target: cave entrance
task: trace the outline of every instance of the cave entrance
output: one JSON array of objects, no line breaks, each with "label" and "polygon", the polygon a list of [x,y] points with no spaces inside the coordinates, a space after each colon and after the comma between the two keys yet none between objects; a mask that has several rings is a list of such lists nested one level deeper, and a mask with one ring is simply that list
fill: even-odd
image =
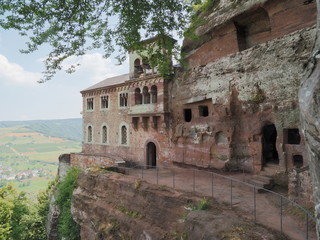
[{"label": "cave entrance", "polygon": [[146,153],[147,155],[147,163],[148,167],[156,167],[156,159],[157,157],[156,146],[153,142],[149,142],[147,145]]},{"label": "cave entrance", "polygon": [[265,125],[262,129],[262,148],[263,164],[279,164],[279,160],[278,153],[276,147],[277,132],[274,124],[267,124],[269,125]]}]

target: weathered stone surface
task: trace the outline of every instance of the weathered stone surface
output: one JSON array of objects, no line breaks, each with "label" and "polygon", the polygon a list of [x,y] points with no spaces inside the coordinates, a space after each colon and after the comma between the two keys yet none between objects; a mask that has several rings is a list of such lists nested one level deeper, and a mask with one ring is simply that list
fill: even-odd
[{"label": "weathered stone surface", "polygon": [[[290,168],[294,167],[293,155],[301,155],[304,159],[306,158],[303,146],[304,140],[302,136],[300,144],[294,145],[286,143],[284,129],[299,128],[299,113],[297,93],[304,70],[304,65],[311,51],[314,37],[314,28],[301,30],[277,39],[219,59],[206,65],[193,68],[181,73],[175,80],[171,89],[171,108],[173,120],[172,127],[174,134],[175,161],[205,167],[240,169],[253,172],[259,172],[263,166],[262,151],[262,130],[265,125],[274,124],[277,132],[276,146],[278,153],[280,166]],[[195,131],[190,130],[200,128],[205,125],[211,132],[200,139]],[[192,110],[192,119],[189,123],[185,121],[183,110],[177,111],[181,106]],[[202,105],[208,105],[209,116],[205,117],[200,116],[198,107]],[[220,144],[215,136],[217,133],[223,134],[225,141]],[[203,98],[195,98],[195,96],[203,96]]]},{"label": "weathered stone surface", "polygon": [[[310,166],[310,171],[312,179],[314,200],[316,204],[315,209],[315,213],[317,221],[317,227],[318,239],[320,239],[320,65],[319,61],[315,59],[309,63],[310,69],[312,69],[312,74],[306,77],[300,89],[299,93],[299,97],[303,130],[306,139],[308,151],[308,158]],[[318,45],[319,50],[320,49],[320,45]]]},{"label": "weathered stone surface", "polygon": [[289,199],[290,199],[303,205],[304,206],[314,206],[313,195],[313,191],[311,183],[311,179],[309,171],[309,165],[308,167],[300,168],[294,168],[289,171],[288,176],[288,193]]},{"label": "weathered stone surface", "polygon": [[256,227],[254,223],[247,220],[227,207],[214,201],[211,209],[204,211],[190,211],[190,207],[193,206],[202,199],[193,194],[184,192],[161,186],[151,184],[125,175],[109,172],[98,171],[95,169],[91,171],[88,170],[81,174],[77,182],[78,186],[73,194],[72,207],[72,212],[76,221],[81,226],[81,239],[99,240],[130,239],[142,240],[179,239],[188,239],[192,240],[205,239],[223,239],[224,234],[232,233],[238,229],[236,226],[246,225],[248,230],[246,232],[248,239],[260,239],[273,240],[288,239],[284,236],[279,238],[279,234],[266,229],[263,227]]}]

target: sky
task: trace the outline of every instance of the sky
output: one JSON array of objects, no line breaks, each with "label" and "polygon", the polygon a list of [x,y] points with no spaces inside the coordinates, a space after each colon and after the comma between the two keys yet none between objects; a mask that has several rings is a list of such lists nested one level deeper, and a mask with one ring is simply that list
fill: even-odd
[{"label": "sky", "polygon": [[65,67],[73,63],[80,62],[80,66],[75,73],[69,74],[62,71],[57,74],[52,80],[40,84],[36,82],[41,78],[44,67],[43,60],[49,53],[50,49],[47,47],[42,47],[36,52],[29,54],[23,54],[18,51],[25,48],[25,43],[28,39],[21,36],[16,32],[12,30],[6,30],[0,29],[0,105],[1,109],[0,114],[0,121],[40,120],[51,119],[81,118],[82,104],[82,99],[80,91],[94,84],[107,78],[129,72],[128,61],[119,66],[116,59],[112,56],[106,60],[102,56],[102,52],[97,51],[88,53],[80,59],[73,57],[65,62]]}]

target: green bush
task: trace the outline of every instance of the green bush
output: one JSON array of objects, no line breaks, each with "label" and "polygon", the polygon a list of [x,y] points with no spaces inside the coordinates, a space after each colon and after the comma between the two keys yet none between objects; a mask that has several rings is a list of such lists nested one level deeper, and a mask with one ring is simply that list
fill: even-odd
[{"label": "green bush", "polygon": [[56,203],[59,207],[61,213],[59,219],[58,231],[61,236],[66,238],[69,240],[75,240],[80,239],[80,228],[78,224],[74,221],[71,212],[71,205],[72,193],[76,186],[76,181],[81,170],[77,168],[71,168],[68,172],[64,179],[59,183],[57,188]]}]

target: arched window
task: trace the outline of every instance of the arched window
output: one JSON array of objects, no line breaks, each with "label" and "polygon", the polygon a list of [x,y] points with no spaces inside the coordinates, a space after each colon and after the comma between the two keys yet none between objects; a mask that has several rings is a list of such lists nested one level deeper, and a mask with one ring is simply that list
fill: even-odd
[{"label": "arched window", "polygon": [[151,67],[147,58],[143,58],[142,63],[142,67],[145,73],[149,73],[148,70],[151,70]]},{"label": "arched window", "polygon": [[126,145],[128,143],[127,138],[127,128],[126,126],[122,126],[121,129],[121,144]]},{"label": "arched window", "polygon": [[90,144],[92,142],[93,138],[92,126],[88,126],[87,133],[87,140]]},{"label": "arched window", "polygon": [[148,90],[148,87],[145,86],[143,89],[143,103],[146,104],[150,104],[150,94]]},{"label": "arched window", "polygon": [[135,103],[136,105],[141,104],[142,104],[142,96],[140,88],[136,88],[135,91]]},{"label": "arched window", "polygon": [[151,102],[153,103],[157,103],[157,86],[153,85],[151,88]]},{"label": "arched window", "polygon": [[134,72],[136,76],[137,74],[137,76],[141,74],[142,72],[143,74],[143,70],[141,65],[140,60],[138,57],[136,60],[135,58],[134,65]]},{"label": "arched window", "polygon": [[107,126],[103,126],[102,129],[102,143],[106,144],[107,142],[108,144],[108,133]]}]

